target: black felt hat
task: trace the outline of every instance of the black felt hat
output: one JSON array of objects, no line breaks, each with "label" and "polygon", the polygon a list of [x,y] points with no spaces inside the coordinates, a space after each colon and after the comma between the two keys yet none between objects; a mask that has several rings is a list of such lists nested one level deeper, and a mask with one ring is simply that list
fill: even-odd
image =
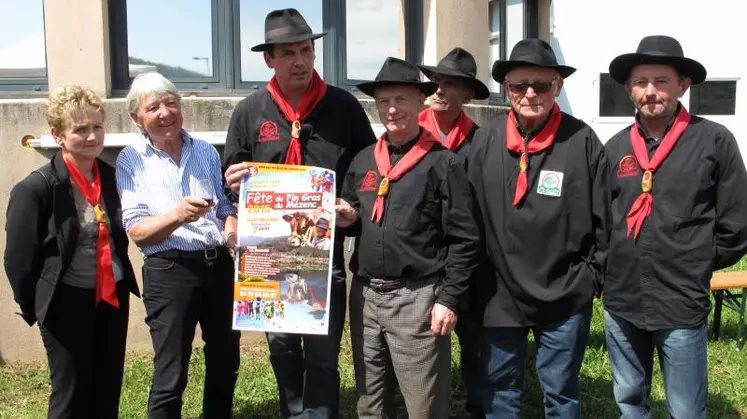
[{"label": "black felt hat", "polygon": [[301,14],[294,8],[283,9],[271,11],[266,17],[265,22],[265,42],[252,47],[251,50],[256,52],[269,50],[272,45],[278,44],[293,43],[316,39],[326,35],[326,33],[313,33],[311,29]]},{"label": "black felt hat", "polygon": [[388,57],[376,77],[374,81],[357,84],[357,88],[369,96],[374,96],[375,88],[391,85],[411,85],[417,88],[424,94],[428,96],[432,95],[438,88],[438,84],[429,81],[427,82],[422,81],[420,72],[417,66],[395,57]]},{"label": "black felt hat", "polygon": [[494,62],[491,73],[494,80],[500,83],[504,81],[507,73],[515,68],[525,66],[534,66],[555,69],[560,74],[561,78],[565,79],[577,70],[573,67],[558,64],[556,56],[550,45],[545,40],[530,38],[518,42],[513,48],[508,60],[499,60]]},{"label": "black felt hat", "polygon": [[706,78],[707,74],[705,67],[697,61],[684,56],[682,46],[675,38],[661,35],[645,36],[641,41],[635,53],[623,54],[613,59],[609,66],[609,75],[620,84],[625,84],[633,68],[638,65],[645,64],[665,64],[676,68],[678,72],[690,78],[693,85],[701,84]]},{"label": "black felt hat", "polygon": [[476,78],[477,70],[477,66],[473,55],[464,49],[456,47],[440,60],[437,66],[431,66],[419,65],[420,70],[431,80],[434,74],[444,75],[461,79],[473,88],[475,93],[475,100],[487,99],[490,95],[490,91],[486,85]]}]

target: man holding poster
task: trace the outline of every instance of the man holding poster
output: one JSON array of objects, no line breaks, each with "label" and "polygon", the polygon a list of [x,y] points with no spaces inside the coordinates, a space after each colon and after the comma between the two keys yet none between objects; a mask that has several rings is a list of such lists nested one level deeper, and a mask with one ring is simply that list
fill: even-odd
[{"label": "man holding poster", "polygon": [[477,261],[479,234],[472,209],[472,201],[463,159],[447,149],[426,130],[419,126],[418,115],[426,97],[438,89],[436,82],[421,82],[419,68],[402,60],[389,57],[374,81],[357,85],[361,91],[375,98],[379,116],[387,131],[374,146],[368,147],[356,156],[345,178],[342,197],[337,206],[337,224],[358,237],[350,266],[354,275],[350,295],[350,324],[358,402],[358,417],[396,417],[393,411],[393,383],[396,376],[410,418],[448,418],[450,401],[450,334],[456,325],[459,298],[466,290]]},{"label": "man holding poster", "polygon": [[[265,42],[252,48],[256,52],[261,52],[268,67],[274,70],[274,76],[264,90],[252,94],[237,105],[231,118],[224,151],[224,166],[226,182],[233,192],[232,199],[237,202],[243,176],[250,174],[248,161],[314,166],[329,170],[316,177],[316,190],[339,193],[340,182],[336,182],[336,191],[331,190],[332,173],[345,174],[354,155],[375,141],[368,117],[359,103],[350,93],[325,83],[314,69],[315,52],[313,40],[326,35],[313,33],[301,14],[295,8],[269,12],[265,24]],[[284,418],[297,417],[337,418],[339,394],[338,356],[344,320],[346,293],[343,246],[343,235],[337,235],[333,243],[332,278],[330,297],[330,323],[327,335],[308,335],[281,333],[267,333],[270,357],[278,384],[281,414]],[[313,241],[314,230],[303,217],[290,215],[289,225],[299,234],[291,239],[294,243],[302,244],[309,230]],[[284,307],[286,319],[289,308],[287,303]]]}]

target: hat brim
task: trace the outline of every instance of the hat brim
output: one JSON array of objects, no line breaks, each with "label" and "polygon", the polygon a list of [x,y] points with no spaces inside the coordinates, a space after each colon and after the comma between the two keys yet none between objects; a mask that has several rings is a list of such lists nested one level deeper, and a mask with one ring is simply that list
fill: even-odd
[{"label": "hat brim", "polygon": [[481,100],[486,99],[490,97],[490,92],[487,86],[478,79],[453,69],[445,67],[418,65],[418,68],[431,80],[433,74],[439,74],[458,78],[468,83],[474,90],[474,99]]},{"label": "hat brim", "polygon": [[375,90],[379,87],[397,85],[409,85],[418,88],[424,95],[429,96],[436,92],[438,89],[438,84],[433,82],[416,82],[394,81],[381,80],[379,81],[366,82],[355,85],[359,90],[369,96],[374,97]]},{"label": "hat brim", "polygon": [[505,79],[506,74],[510,71],[515,68],[527,66],[536,67],[555,69],[560,75],[560,77],[564,79],[575,73],[576,68],[564,65],[546,66],[531,62],[525,61],[514,61],[510,60],[502,61],[499,60],[494,62],[491,73],[492,78],[497,82],[502,83]]},{"label": "hat brim", "polygon": [[269,50],[273,46],[279,44],[284,44],[301,42],[307,40],[314,40],[322,37],[328,34],[324,32],[322,33],[297,35],[293,36],[281,37],[275,39],[269,42],[262,43],[251,47],[251,51],[256,52],[261,52]]},{"label": "hat brim", "polygon": [[697,85],[705,81],[707,74],[705,67],[697,61],[686,57],[676,57],[657,55],[633,53],[621,55],[612,60],[609,66],[609,73],[612,79],[621,84],[625,84],[633,68],[638,65],[645,64],[662,64],[669,65],[677,69],[678,72],[690,78],[692,85]]}]

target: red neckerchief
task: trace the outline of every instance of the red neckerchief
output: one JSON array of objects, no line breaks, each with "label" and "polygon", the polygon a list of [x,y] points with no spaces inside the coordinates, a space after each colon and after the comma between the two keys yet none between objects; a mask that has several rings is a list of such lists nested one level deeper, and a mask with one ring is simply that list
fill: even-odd
[{"label": "red neckerchief", "polygon": [[371,220],[377,223],[381,222],[384,212],[384,201],[389,191],[389,183],[397,180],[415,166],[428,152],[433,145],[438,142],[430,133],[427,129],[423,129],[419,138],[410,150],[395,164],[394,168],[391,167],[391,160],[387,143],[385,139],[386,134],[383,134],[379,139],[374,149],[374,157],[378,171],[382,178],[378,188],[377,196],[371,216]]},{"label": "red neckerchief", "polygon": [[630,138],[635,157],[644,173],[641,182],[642,192],[633,204],[627,215],[627,235],[637,239],[644,221],[651,212],[653,201],[651,193],[653,185],[653,174],[669,154],[682,134],[689,127],[690,115],[684,106],[680,105],[680,110],[674,121],[672,126],[665,135],[650,161],[644,138],[640,134],[637,119],[630,131]]},{"label": "red neckerchief", "polygon": [[[474,125],[474,121],[469,118],[462,110],[455,122],[454,126],[450,130],[443,144],[447,148],[452,151],[456,151],[463,144]],[[419,124],[426,129],[436,138],[440,138],[440,132],[435,117],[435,111],[429,108],[422,111],[419,115]]]},{"label": "red neckerchief", "polygon": [[110,244],[110,236],[104,211],[101,207],[101,179],[97,161],[94,161],[93,170],[94,179],[92,184],[83,176],[75,164],[67,155],[63,153],[63,159],[73,183],[93,208],[98,226],[98,234],[96,244],[96,276],[95,301],[97,306],[102,299],[115,308],[119,308],[116,290],[116,285],[112,265],[112,250]]},{"label": "red neckerchief", "polygon": [[287,120],[291,122],[291,142],[288,149],[286,157],[285,164],[298,165],[302,164],[300,139],[301,129],[301,121],[306,118],[321,100],[326,93],[327,85],[314,69],[309,86],[302,99],[297,110],[293,109],[292,105],[288,102],[282,92],[275,76],[274,75],[266,87],[272,97],[278,105]]},{"label": "red neckerchief", "polygon": [[528,151],[524,147],[525,143],[516,123],[516,118],[513,109],[509,112],[506,123],[506,138],[508,150],[521,153],[519,169],[514,199],[512,204],[517,207],[527,192],[528,184],[527,175],[528,165],[528,155],[537,153],[546,149],[554,143],[554,139],[562,118],[558,104],[554,104],[547,122],[537,135],[527,143]]}]

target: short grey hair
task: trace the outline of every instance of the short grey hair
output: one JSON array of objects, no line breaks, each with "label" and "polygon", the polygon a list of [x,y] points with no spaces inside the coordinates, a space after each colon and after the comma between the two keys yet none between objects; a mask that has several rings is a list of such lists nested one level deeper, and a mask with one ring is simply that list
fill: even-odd
[{"label": "short grey hair", "polygon": [[135,77],[126,98],[126,108],[129,115],[136,114],[142,97],[154,96],[159,97],[170,96],[174,97],[178,106],[180,107],[181,96],[178,90],[171,81],[159,73],[155,72],[142,73]]}]

